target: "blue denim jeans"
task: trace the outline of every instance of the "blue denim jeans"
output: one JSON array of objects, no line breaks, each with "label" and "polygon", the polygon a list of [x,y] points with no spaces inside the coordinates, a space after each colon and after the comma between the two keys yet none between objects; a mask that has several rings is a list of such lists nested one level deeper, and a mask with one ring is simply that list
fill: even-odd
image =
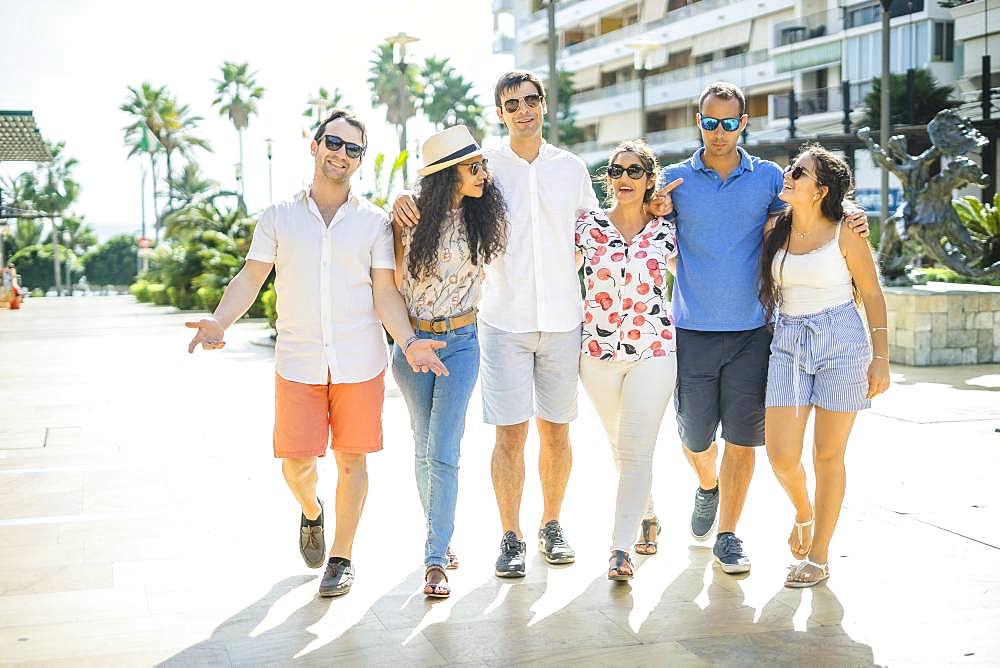
[{"label": "blue denim jeans", "polygon": [[477,325],[473,324],[442,334],[417,332],[419,337],[443,341],[448,345],[437,353],[450,375],[437,377],[432,373],[413,372],[398,345],[393,345],[392,364],[393,375],[408,407],[415,444],[415,471],[417,485],[427,524],[427,539],[425,547],[425,566],[436,565],[445,566],[447,562],[445,554],[453,533],[457,493],[460,444],[464,432],[467,406],[477,379],[480,358]]}]

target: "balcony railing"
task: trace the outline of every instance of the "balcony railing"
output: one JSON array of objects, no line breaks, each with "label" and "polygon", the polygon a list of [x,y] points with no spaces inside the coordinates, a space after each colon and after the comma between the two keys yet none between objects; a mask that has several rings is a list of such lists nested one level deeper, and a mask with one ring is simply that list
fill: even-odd
[{"label": "balcony railing", "polygon": [[664,16],[660,18],[645,24],[647,29],[654,29],[676,21],[742,1],[744,0],[702,0],[668,12]]},{"label": "balcony railing", "polygon": [[784,46],[841,32],[843,28],[843,18],[840,10],[828,10],[777,23],[774,27],[774,46]]},{"label": "balcony railing", "polygon": [[628,38],[640,33],[647,29],[645,25],[641,23],[635,23],[624,27],[568,46],[563,49],[561,53],[562,56],[567,56],[604,45],[618,40]]},{"label": "balcony railing", "polygon": [[[718,72],[754,65],[769,60],[768,50],[760,50],[753,52],[739,54],[726,58],[690,66],[648,77],[646,81],[647,90],[656,87],[675,82],[699,78]],[[639,78],[574,95],[571,99],[571,104],[575,106],[586,102],[638,91],[640,83]]]},{"label": "balcony railing", "polygon": [[[558,13],[583,0],[560,0],[556,5],[556,13]],[[547,14],[547,8],[543,6],[543,8],[533,13],[530,18],[530,21],[540,20],[545,18]]]},{"label": "balcony railing", "polygon": [[[569,56],[650,31],[689,17],[745,0],[701,0],[689,5],[670,11],[661,18],[646,23],[638,22],[614,31],[590,38],[563,48],[558,54],[559,58]],[[524,67],[529,70],[544,65],[544,61],[536,59],[524,64]],[[532,19],[544,17],[545,12],[543,10],[534,14]],[[563,8],[570,3],[560,2],[556,8]]]},{"label": "balcony railing", "polygon": [[[796,97],[797,118],[823,113],[843,111],[843,98],[840,86],[797,92]],[[787,94],[770,96],[770,107],[774,119],[789,119],[790,98]]]}]

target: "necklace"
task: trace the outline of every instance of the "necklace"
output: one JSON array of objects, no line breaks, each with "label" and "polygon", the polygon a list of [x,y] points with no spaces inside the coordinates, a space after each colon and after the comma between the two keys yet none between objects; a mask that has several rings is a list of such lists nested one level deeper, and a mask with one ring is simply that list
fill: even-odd
[{"label": "necklace", "polygon": [[806,237],[807,233],[798,231],[793,228],[792,230],[799,239],[803,239]]}]

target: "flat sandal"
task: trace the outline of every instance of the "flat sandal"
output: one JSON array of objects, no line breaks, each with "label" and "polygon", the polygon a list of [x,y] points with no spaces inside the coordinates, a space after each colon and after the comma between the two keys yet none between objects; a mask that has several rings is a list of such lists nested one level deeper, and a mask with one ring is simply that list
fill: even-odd
[{"label": "flat sandal", "polygon": [[641,525],[641,539],[634,544],[634,548],[637,553],[641,555],[647,556],[656,554],[658,549],[658,542],[649,540],[649,534],[651,529],[655,527],[658,539],[661,528],[658,518],[654,516],[653,518],[647,519],[643,519]]},{"label": "flat sandal", "polygon": [[[425,596],[431,598],[448,598],[450,595],[450,587],[444,567],[434,564],[425,568],[425,584],[423,590]],[[444,582],[434,583],[429,583],[428,578],[431,571],[439,571],[444,578]]]},{"label": "flat sandal", "polygon": [[[794,566],[790,567],[790,571],[785,581],[785,586],[791,588],[805,588],[812,587],[825,581],[830,577],[830,572],[828,563],[819,564],[808,559],[804,559]],[[819,570],[819,574],[814,576],[805,569],[810,566]]]},{"label": "flat sandal", "polygon": [[[627,581],[632,579],[634,575],[634,566],[628,553],[622,550],[612,550],[611,557],[613,563],[608,572],[608,579],[615,581]],[[623,573],[622,568],[626,566],[630,569],[628,573]]]}]

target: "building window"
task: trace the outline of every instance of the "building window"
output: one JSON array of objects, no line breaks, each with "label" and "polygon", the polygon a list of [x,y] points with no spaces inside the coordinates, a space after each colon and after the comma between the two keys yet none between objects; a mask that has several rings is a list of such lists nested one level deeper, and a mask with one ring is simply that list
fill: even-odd
[{"label": "building window", "polygon": [[931,58],[934,61],[952,62],[954,59],[954,23],[948,22],[934,22],[933,44]]},{"label": "building window", "polygon": [[725,49],[724,54],[724,58],[728,58],[748,52],[748,44],[744,44]]},{"label": "building window", "polygon": [[881,17],[881,7],[878,3],[852,9],[847,12],[847,27],[852,28],[878,22]]},{"label": "building window", "polygon": [[695,56],[695,65],[698,65],[711,62],[714,58],[714,53],[708,53]]}]

